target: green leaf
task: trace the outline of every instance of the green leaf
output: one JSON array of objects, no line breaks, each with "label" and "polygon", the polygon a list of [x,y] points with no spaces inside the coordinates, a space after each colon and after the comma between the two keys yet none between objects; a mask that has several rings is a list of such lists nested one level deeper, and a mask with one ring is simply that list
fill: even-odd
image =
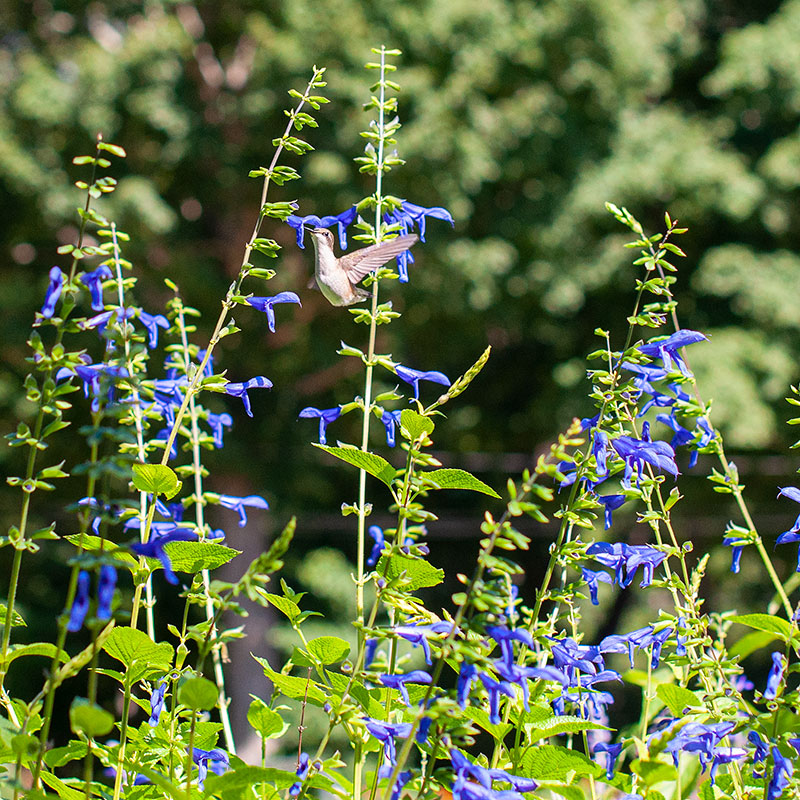
[{"label": "green leaf", "polygon": [[537,780],[550,780],[565,781],[570,771],[580,776],[585,775],[599,776],[603,771],[601,767],[581,753],[563,747],[552,745],[538,745],[527,750],[520,761],[520,772],[523,776]]},{"label": "green leaf", "polygon": [[[280,790],[290,787],[297,779],[294,772],[289,772],[269,767],[261,767],[246,765],[245,766],[230,770],[221,775],[217,775],[209,773],[204,784],[206,796],[216,796],[221,795],[225,797],[253,796],[252,787],[256,787],[263,783]],[[237,793],[242,790],[246,790],[245,796]]]},{"label": "green leaf", "polygon": [[286,675],[274,671],[265,659],[253,656],[262,666],[265,675],[274,685],[275,690],[287,697],[299,700],[307,699],[309,703],[320,706],[324,705],[328,700],[319,685],[309,679]]},{"label": "green leaf", "polygon": [[653,786],[658,783],[667,781],[674,782],[677,778],[677,772],[675,768],[672,764],[656,761],[641,760],[637,759],[631,763],[631,771],[642,778],[648,787]]},{"label": "green leaf", "polygon": [[[26,623],[22,616],[15,610],[13,611],[12,618],[11,627],[26,626]],[[4,603],[0,603],[0,624],[4,625],[7,613],[7,605]]]},{"label": "green leaf", "polygon": [[75,734],[83,733],[92,738],[104,737],[112,730],[114,723],[114,716],[106,710],[84,698],[75,697],[70,707],[69,716],[71,729]]},{"label": "green leaf", "polygon": [[547,719],[530,723],[530,729],[528,733],[528,740],[532,742],[542,738],[564,733],[577,733],[586,730],[611,730],[604,725],[574,716],[568,715],[552,716]]},{"label": "green leaf", "polygon": [[776,634],[766,631],[757,630],[746,634],[734,644],[729,649],[728,653],[732,658],[738,656],[741,660],[756,651],[766,646],[777,638]]},{"label": "green leaf", "polygon": [[75,740],[71,740],[66,746],[56,748],[46,751],[44,758],[45,763],[51,768],[60,767],[69,762],[83,758],[87,752],[88,748],[87,743]]},{"label": "green leaf", "polygon": [[771,615],[758,613],[733,616],[729,618],[730,621],[746,625],[757,630],[772,633],[784,641],[789,641],[791,637],[791,633],[792,629],[790,623],[779,617]]},{"label": "green leaf", "polygon": [[50,643],[41,642],[28,644],[12,645],[8,657],[9,662],[21,657],[32,656],[43,656],[50,659],[54,658],[58,652],[59,661],[65,662],[69,659],[69,655],[65,650],[58,651],[54,643]]},{"label": "green leaf", "polygon": [[118,627],[113,629],[101,648],[114,658],[120,661],[129,669],[135,662],[143,662],[155,668],[160,667],[168,670],[173,657],[173,647],[167,642],[156,644],[144,632],[127,627]]},{"label": "green leaf", "polygon": [[247,714],[247,719],[252,728],[264,739],[280,738],[289,726],[282,718],[279,713],[269,708],[262,699],[252,695],[254,698],[249,707]]},{"label": "green leaf", "polygon": [[258,590],[258,594],[273,606],[283,613],[290,621],[294,621],[301,613],[299,606],[291,600],[281,595],[273,594],[262,590]]},{"label": "green leaf", "polygon": [[389,488],[397,472],[389,462],[375,454],[359,450],[355,448],[335,447],[313,443],[318,448],[360,469],[377,478]]},{"label": "green leaf", "polygon": [[211,681],[202,677],[192,677],[183,682],[180,686],[178,692],[178,702],[194,710],[204,711],[209,710],[215,707],[218,699],[218,693],[216,685]]},{"label": "green leaf", "polygon": [[428,417],[423,416],[410,409],[405,409],[401,412],[400,419],[400,423],[401,433],[412,442],[417,440],[432,433],[434,429],[434,422]]},{"label": "green leaf", "polygon": [[495,490],[465,470],[445,468],[423,473],[423,477],[435,485],[430,488],[443,489],[461,489],[479,492],[497,498],[501,497]]},{"label": "green leaf", "polygon": [[703,705],[702,701],[692,691],[673,684],[661,684],[657,687],[656,694],[662,700],[676,718],[684,716],[687,708],[697,707]]},{"label": "green leaf", "polygon": [[61,800],[84,800],[85,796],[84,791],[72,788],[63,781],[47,771],[42,771],[40,774],[41,781],[57,793],[57,797]]},{"label": "green leaf", "polygon": [[350,651],[350,644],[344,640],[334,636],[322,636],[308,642],[307,648],[309,653],[315,657],[324,665],[328,665],[337,663],[345,659],[348,655]]},{"label": "green leaf", "polygon": [[155,495],[164,495],[166,499],[171,499],[180,489],[182,484],[175,473],[170,467],[160,464],[141,464],[137,463],[132,465],[134,486],[140,491]]},{"label": "green leaf", "polygon": [[185,542],[177,541],[164,544],[164,550],[169,559],[174,571],[194,574],[204,569],[212,570],[230,561],[242,552],[223,545],[211,542]]},{"label": "green leaf", "polygon": [[463,715],[475,723],[481,728],[487,732],[497,741],[502,741],[505,737],[514,727],[510,724],[495,724],[490,721],[489,714],[486,710],[473,706],[467,706],[463,711]]},{"label": "green leaf", "polygon": [[382,556],[377,566],[378,573],[390,580],[398,577],[404,573],[406,578],[409,582],[406,586],[407,590],[412,591],[422,588],[432,587],[440,584],[444,579],[444,571],[434,567],[424,559],[394,554],[390,559]]}]

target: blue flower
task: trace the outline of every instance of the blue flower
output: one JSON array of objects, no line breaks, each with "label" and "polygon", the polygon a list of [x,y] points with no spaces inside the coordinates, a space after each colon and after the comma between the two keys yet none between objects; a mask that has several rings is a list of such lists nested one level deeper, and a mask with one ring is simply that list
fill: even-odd
[{"label": "blue flower", "polygon": [[150,707],[151,711],[148,723],[151,727],[157,727],[159,723],[160,717],[164,707],[167,685],[166,681],[161,681],[151,694],[150,699]]},{"label": "blue flower", "polygon": [[396,761],[396,753],[395,738],[406,739],[410,736],[412,727],[411,723],[390,723],[368,718],[366,718],[366,727],[372,736],[384,745],[384,754],[386,759],[390,764],[394,765]]},{"label": "blue flower", "polygon": [[503,662],[508,666],[512,666],[514,662],[513,653],[513,642],[517,641],[523,644],[529,648],[533,648],[534,644],[530,633],[523,629],[510,629],[500,626],[487,626],[486,631],[487,635],[493,639],[500,645]]},{"label": "blue flower", "polygon": [[113,566],[105,564],[100,567],[97,589],[97,600],[98,602],[96,616],[98,620],[108,620],[111,616],[111,605],[117,581],[117,571]]},{"label": "blue flower", "polygon": [[417,624],[411,623],[394,627],[390,631],[396,635],[415,646],[421,646],[427,664],[432,665],[430,647],[428,640],[430,637],[445,634],[449,634],[453,628],[453,624],[449,622],[441,621],[428,624]]},{"label": "blue flower", "polygon": [[623,748],[623,744],[612,744],[601,742],[594,745],[593,753],[604,752],[606,755],[606,776],[609,781],[613,779],[616,762]]},{"label": "blue flower", "polygon": [[319,418],[319,444],[326,444],[326,429],[329,424],[337,419],[341,416],[342,410],[341,406],[337,406],[329,409],[319,409],[312,407],[304,408],[298,415],[299,418]]},{"label": "blue flower", "polygon": [[655,633],[654,627],[650,625],[636,630],[624,635],[609,635],[602,640],[599,645],[600,651],[604,653],[613,652],[628,652],[631,667],[633,667],[635,650],[651,647],[651,664],[653,669],[658,667],[661,651],[664,643],[674,631],[671,627],[666,627]]},{"label": "blue flower", "polygon": [[232,417],[228,413],[215,414],[211,412],[207,412],[206,420],[212,431],[214,443],[217,448],[223,448],[223,432],[224,428],[230,428],[233,423]]},{"label": "blue flower", "polygon": [[768,789],[767,800],[776,800],[782,795],[783,791],[789,784],[789,780],[793,774],[793,766],[791,761],[783,756],[777,746],[773,746],[771,751],[773,759],[774,767],[772,777]]},{"label": "blue flower", "polygon": [[430,684],[432,680],[431,676],[426,672],[422,670],[415,670],[405,674],[383,674],[379,676],[379,680],[384,686],[398,690],[407,706],[411,705],[406,684],[410,682],[421,684]]},{"label": "blue flower", "polygon": [[[68,376],[75,374],[80,378],[83,384],[84,397],[92,397],[91,410],[96,413],[100,407],[100,378],[105,377],[110,379],[128,377],[129,373],[125,367],[111,365],[102,363],[97,364],[85,363],[72,368],[65,367],[58,370],[55,377],[56,382]],[[107,401],[112,402],[114,398],[114,388],[113,381],[110,381],[107,393]]]},{"label": "blue flower", "polygon": [[690,374],[684,362],[677,352],[682,347],[708,339],[706,336],[698,332],[686,329],[677,332],[666,338],[638,346],[638,350],[643,354],[652,357],[661,359],[665,369],[672,370],[675,364],[684,375]]},{"label": "blue flower", "polygon": [[747,751],[743,748],[735,747],[724,747],[718,746],[714,748],[712,763],[709,775],[712,787],[715,783],[716,773],[720,764],[727,764],[739,759],[743,758],[747,755]]},{"label": "blue flower", "polygon": [[220,494],[218,500],[219,504],[229,509],[237,511],[239,515],[239,527],[244,527],[247,523],[247,517],[245,507],[258,508],[268,510],[269,507],[266,500],[259,496],[253,495],[242,497],[233,496],[225,494]]},{"label": "blue flower", "polygon": [[172,527],[172,530],[161,535],[153,535],[157,533],[151,524],[151,531],[150,540],[145,543],[138,542],[130,545],[131,550],[141,556],[156,558],[161,564],[167,581],[176,586],[179,580],[172,568],[169,557],[165,551],[165,546],[171,542],[178,541],[197,541],[198,537],[196,533],[185,528]]},{"label": "blue flower", "polygon": [[369,556],[366,561],[366,566],[370,567],[374,567],[377,563],[380,557],[385,544],[385,538],[382,529],[378,526],[374,525],[369,527],[368,532],[374,542],[372,549]]},{"label": "blue flower", "polygon": [[110,268],[104,264],[91,272],[87,272],[80,275],[79,279],[88,289],[90,293],[92,309],[96,311],[102,311],[104,306],[103,302],[102,287],[103,280],[109,279],[113,276]]},{"label": "blue flower", "polygon": [[384,220],[390,224],[399,224],[402,233],[408,233],[417,225],[421,241],[425,243],[426,218],[429,217],[448,222],[454,227],[454,221],[450,213],[442,207],[432,207],[428,208],[403,200],[400,208],[384,216]]},{"label": "blue flower", "polygon": [[[390,800],[399,800],[402,790],[411,778],[413,774],[412,770],[402,770],[399,774],[392,790]],[[380,767],[378,773],[378,778],[391,778],[392,774],[394,770],[393,766],[387,764]]]},{"label": "blue flower", "polygon": [[599,605],[598,594],[599,587],[598,582],[602,582],[613,585],[614,581],[612,577],[604,571],[598,569],[597,571],[582,567],[581,570],[583,579],[589,587],[591,603],[594,605]]},{"label": "blue flower", "polygon": [[67,626],[67,631],[72,632],[76,632],[80,630],[88,613],[90,600],[89,596],[91,579],[89,574],[86,570],[81,570],[78,577],[76,593],[73,601]]},{"label": "blue flower", "polygon": [[346,228],[356,219],[357,213],[356,207],[355,206],[337,215],[331,215],[320,217],[313,215],[300,216],[291,214],[285,221],[297,231],[297,245],[304,250],[304,235],[306,227],[318,227],[331,228],[336,224],[338,231],[340,249],[347,250]]},{"label": "blue flower", "polygon": [[266,314],[269,330],[274,333],[276,329],[276,323],[275,314],[273,306],[280,303],[294,303],[301,305],[300,299],[296,293],[290,291],[286,291],[273,296],[264,297],[258,296],[247,298],[247,303]]},{"label": "blue flower", "polygon": [[301,753],[298,760],[298,765],[295,772],[298,779],[289,789],[289,795],[292,797],[297,797],[302,789],[302,785],[308,774],[310,766],[310,759],[307,753]]},{"label": "blue flower", "polygon": [[479,673],[478,676],[489,696],[490,711],[489,718],[493,724],[500,724],[499,704],[500,694],[502,694],[513,699],[515,696],[513,691],[507,681],[498,681],[487,674]]},{"label": "blue flower", "polygon": [[664,441],[646,441],[644,438],[640,440],[629,436],[621,435],[612,441],[613,447],[626,464],[623,481],[623,485],[629,485],[634,466],[637,468],[637,481],[641,479],[645,464],[649,464],[660,471],[666,471],[675,476],[679,474],[674,459],[675,455],[672,447]]},{"label": "blue flower", "polygon": [[140,309],[139,308],[138,315],[140,320],[148,332],[148,347],[152,349],[158,346],[158,329],[161,328],[165,330],[169,330],[170,324],[166,317],[162,315],[152,315]]},{"label": "blue flower", "polygon": [[252,411],[248,394],[248,390],[252,388],[271,388],[273,385],[269,379],[263,376],[256,376],[244,382],[229,382],[224,386],[223,391],[229,395],[241,398],[246,412],[248,416],[253,417]]},{"label": "blue flower", "polygon": [[381,417],[381,421],[385,427],[387,444],[389,447],[394,447],[396,443],[395,434],[395,429],[400,423],[401,410],[389,411],[383,410]]},{"label": "blue flower", "polygon": [[608,437],[605,432],[595,428],[592,449],[592,453],[595,458],[597,475],[598,479],[608,477],[607,459]]},{"label": "blue flower", "polygon": [[204,782],[209,770],[217,775],[222,775],[229,769],[229,755],[223,750],[218,748],[214,748],[210,750],[204,750],[200,748],[193,748],[192,757],[193,761],[198,765],[198,788],[202,791],[204,787]]},{"label": "blue flower", "polygon": [[414,399],[419,401],[419,380],[425,380],[438,383],[448,387],[452,384],[450,381],[443,373],[436,371],[421,371],[405,367],[399,364],[395,368],[395,372],[399,378],[413,386],[415,395]]},{"label": "blue flower", "polygon": [[64,278],[64,274],[58,266],[53,266],[49,273],[49,282],[41,312],[42,316],[49,319],[53,316],[57,302],[61,296]]},{"label": "blue flower", "polygon": [[666,553],[648,545],[628,545],[624,543],[612,543],[601,542],[590,545],[586,552],[588,556],[608,567],[615,569],[615,581],[622,588],[627,588],[631,583],[639,567],[643,567],[643,577],[640,587],[645,588],[651,584],[655,567],[659,566],[666,558]]},{"label": "blue flower", "polygon": [[764,699],[768,700],[772,700],[776,698],[783,678],[784,668],[784,660],[783,655],[777,651],[771,654],[773,664],[768,675],[766,688],[763,695]]},{"label": "blue flower", "polygon": [[682,719],[673,724],[673,729],[682,724],[676,735],[667,743],[666,750],[670,752],[677,768],[680,751],[698,754],[703,771],[714,757],[716,745],[735,728],[735,722],[707,723],[683,723]]},{"label": "blue flower", "polygon": [[466,706],[472,685],[478,676],[478,671],[474,664],[466,661],[462,661],[459,672],[456,689],[457,702],[463,710]]},{"label": "blue flower", "polygon": [[604,529],[609,530],[613,523],[612,512],[620,507],[625,503],[627,499],[625,495],[616,494],[612,495],[595,495],[595,499],[604,506]]},{"label": "blue flower", "polygon": [[[766,761],[769,754],[769,743],[761,737],[758,732],[751,730],[748,734],[748,741],[756,747],[752,757],[754,765],[758,765]],[[761,777],[754,768],[753,777]]]}]

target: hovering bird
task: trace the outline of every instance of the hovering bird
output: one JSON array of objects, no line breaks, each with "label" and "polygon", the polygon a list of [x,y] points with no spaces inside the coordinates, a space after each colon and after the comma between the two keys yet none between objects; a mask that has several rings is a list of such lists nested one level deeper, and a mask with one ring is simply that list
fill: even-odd
[{"label": "hovering bird", "polygon": [[334,252],[334,235],[328,228],[316,227],[310,230],[315,250],[315,277],[317,285],[327,300],[334,306],[348,306],[371,297],[371,293],[355,285],[368,274],[411,247],[418,241],[418,234],[407,234],[345,254],[337,258]]}]

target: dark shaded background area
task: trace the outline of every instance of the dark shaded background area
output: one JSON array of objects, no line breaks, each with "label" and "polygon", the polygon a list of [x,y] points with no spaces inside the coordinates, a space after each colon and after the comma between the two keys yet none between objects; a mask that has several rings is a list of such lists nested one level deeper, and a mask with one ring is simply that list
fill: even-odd
[{"label": "dark shaded background area", "polygon": [[[460,375],[490,343],[494,355],[480,377],[436,429],[442,462],[470,469],[499,488],[573,417],[589,415],[583,355],[598,346],[594,328],[608,328],[617,344],[631,305],[635,273],[624,233],[602,207],[605,200],[629,207],[651,232],[660,228],[665,209],[688,226],[678,287],[682,325],[708,333],[712,342],[694,348],[691,361],[731,451],[747,454],[738,460],[765,537],[786,529],[792,509],[774,502],[775,486],[790,484],[796,463],[782,454],[791,438],[783,396],[796,376],[800,155],[800,66],[795,32],[800,28],[800,2],[697,0],[479,0],[376,3],[357,0],[297,0],[293,2],[38,2],[0,5],[0,207],[0,433],[27,413],[20,389],[26,370],[25,335],[42,298],[57,245],[74,240],[77,194],[69,184],[82,176],[70,159],[91,151],[96,132],[127,149],[128,159],[114,168],[120,188],[103,208],[133,237],[125,252],[141,277],[138,293],[147,309],[156,314],[168,295],[161,278],[173,278],[210,328],[252,228],[260,187],[246,173],[271,158],[271,140],[283,130],[287,88],[304,86],[313,63],[327,66],[330,102],[318,115],[320,127],[306,132],[316,151],[298,164],[304,177],[272,198],[299,201],[301,213],[338,213],[374,189],[351,162],[361,151],[371,45],[400,47],[400,153],[408,163],[389,176],[387,191],[422,205],[448,207],[456,228],[431,220],[408,285],[387,290],[403,321],[381,331],[379,348],[409,366]],[[334,357],[341,340],[363,347],[363,330],[305,286],[311,270],[311,253],[298,251],[288,227],[266,231],[286,246],[268,291],[297,290],[304,307],[280,307],[274,336],[256,311],[235,315],[243,333],[222,341],[219,361],[233,381],[267,374],[276,389],[254,395],[255,420],[246,419],[233,399],[226,406],[237,418],[224,450],[209,456],[210,490],[266,496],[273,510],[241,531],[224,519],[232,546],[259,547],[289,514],[298,513],[300,553],[325,544],[353,556],[351,521],[338,516],[339,504],[355,500],[354,476],[331,465],[306,443],[317,435],[314,423],[295,419],[300,408],[346,402],[361,391],[354,361]],[[459,494],[434,500],[442,520],[430,526],[433,560],[466,572],[472,562],[484,502]],[[704,549],[720,541],[730,510],[700,477],[683,481],[682,533]],[[29,561],[24,598],[32,626],[51,624],[64,590],[53,576],[67,573],[55,557]],[[759,569],[748,563],[733,591],[763,605],[766,589]],[[530,596],[552,532],[532,526]],[[64,533],[73,526],[57,493],[35,508],[42,523],[58,516]],[[611,611],[626,624],[631,602],[658,604],[658,596],[630,592]],[[357,441],[356,420],[348,417],[331,427],[331,439]],[[0,493],[1,521],[13,523],[17,500]],[[638,541],[634,520],[620,515],[616,535]],[[16,472],[15,451],[0,451],[0,471]],[[725,574],[728,554],[719,552],[710,566],[715,579]],[[83,458],[67,440],[60,456],[72,463]],[[712,593],[713,607],[726,607],[730,597]],[[795,555],[779,551],[784,575]]]}]

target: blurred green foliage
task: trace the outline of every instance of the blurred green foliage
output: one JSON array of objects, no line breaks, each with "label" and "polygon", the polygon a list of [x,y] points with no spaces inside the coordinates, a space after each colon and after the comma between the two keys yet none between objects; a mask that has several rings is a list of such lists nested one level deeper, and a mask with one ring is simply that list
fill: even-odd
[{"label": "blurred green foliage", "polygon": [[[90,151],[96,132],[126,148],[129,157],[119,170],[120,188],[103,209],[134,237],[127,254],[145,277],[153,313],[166,296],[160,278],[170,275],[209,321],[239,262],[260,191],[246,172],[269,161],[285,89],[303,83],[313,63],[326,66],[332,103],[323,109],[303,181],[286,189],[299,192],[300,213],[337,213],[371,190],[351,161],[360,152],[369,47],[382,42],[402,49],[400,150],[408,165],[388,176],[388,191],[423,205],[445,205],[457,220],[455,232],[432,222],[407,287],[388,290],[406,318],[378,346],[410,366],[458,375],[490,342],[494,354],[475,389],[454,409],[441,444],[452,451],[530,451],[574,416],[590,412],[583,394],[583,353],[595,347],[594,328],[620,329],[630,306],[633,276],[621,233],[602,207],[605,199],[629,207],[654,230],[665,208],[690,227],[678,287],[683,325],[710,333],[712,342],[692,359],[731,446],[768,449],[782,440],[780,397],[796,374],[798,237],[800,71],[792,38],[800,25],[799,0],[478,0],[377,3],[352,0],[201,2],[34,2],[5,5],[0,66],[0,250],[5,264],[0,282],[0,413],[4,430],[19,413],[25,330],[40,302],[56,246],[74,235],[73,156]],[[261,314],[240,312],[234,380],[266,373],[277,387],[270,397],[258,397],[256,422],[240,419],[219,465],[286,506],[318,507],[342,500],[339,489],[303,477],[322,463],[304,444],[316,431],[294,419],[303,405],[330,406],[358,392],[334,350],[357,335],[347,314],[305,288],[312,254],[296,250],[290,229],[268,232],[286,245],[272,289],[300,291],[304,309],[281,317],[276,336],[266,332]],[[355,439],[343,420],[333,437]]]}]

